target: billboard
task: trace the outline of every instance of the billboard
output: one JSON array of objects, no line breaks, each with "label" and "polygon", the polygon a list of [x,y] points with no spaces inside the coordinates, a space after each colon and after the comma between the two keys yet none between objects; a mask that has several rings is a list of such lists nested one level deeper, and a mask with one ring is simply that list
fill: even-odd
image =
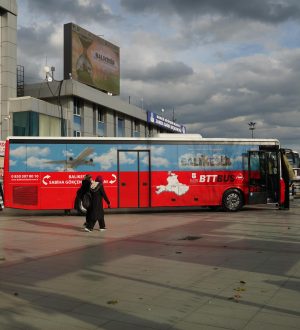
[{"label": "billboard", "polygon": [[64,78],[69,79],[71,74],[72,78],[78,81],[114,95],[120,95],[120,51],[119,47],[97,36],[73,23],[64,24]]}]

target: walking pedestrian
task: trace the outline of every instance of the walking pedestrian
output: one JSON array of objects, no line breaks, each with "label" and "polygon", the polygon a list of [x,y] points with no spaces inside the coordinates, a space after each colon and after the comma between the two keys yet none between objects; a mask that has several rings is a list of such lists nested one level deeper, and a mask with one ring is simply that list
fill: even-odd
[{"label": "walking pedestrian", "polygon": [[99,230],[102,231],[106,230],[105,222],[104,218],[103,199],[104,199],[110,209],[110,202],[106,194],[103,184],[103,180],[102,176],[97,176],[94,182],[92,182],[91,187],[92,202],[91,211],[91,224],[92,224],[91,228],[93,229],[97,221],[98,221],[99,225]]},{"label": "walking pedestrian", "polygon": [[[92,181],[92,177],[90,174],[86,174],[83,179],[82,182],[81,186],[78,190],[77,193],[78,203],[82,203],[83,197],[86,194],[90,193],[90,190]],[[86,209],[86,219],[84,224],[83,225],[83,229],[88,232],[91,231],[91,206]]]}]

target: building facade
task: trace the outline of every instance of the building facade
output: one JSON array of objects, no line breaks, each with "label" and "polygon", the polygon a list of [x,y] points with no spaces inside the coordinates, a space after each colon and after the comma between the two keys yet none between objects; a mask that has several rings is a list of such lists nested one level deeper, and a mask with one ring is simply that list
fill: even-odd
[{"label": "building facade", "polygon": [[30,85],[25,85],[25,96],[11,99],[10,108],[10,113],[12,118],[11,127],[11,134],[17,136],[70,136],[77,137],[81,136],[86,137],[94,136],[117,137],[149,137],[155,135],[160,132],[172,132],[172,129],[160,126],[148,120],[147,111],[133,105],[125,102],[117,96],[111,96],[106,93],[72,79],[67,80],[46,82]]}]

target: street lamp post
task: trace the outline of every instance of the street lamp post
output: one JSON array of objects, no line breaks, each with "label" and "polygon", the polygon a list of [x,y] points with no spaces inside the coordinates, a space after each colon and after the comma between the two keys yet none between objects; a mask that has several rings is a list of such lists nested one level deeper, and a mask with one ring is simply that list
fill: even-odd
[{"label": "street lamp post", "polygon": [[[176,121],[174,108],[172,108],[172,122],[175,122]],[[165,111],[165,109],[162,108],[161,111],[163,114]]]},{"label": "street lamp post", "polygon": [[[55,96],[51,89],[48,83],[54,81],[59,83],[58,93],[57,98],[58,106],[60,110],[61,116],[61,136],[65,136],[66,135],[64,121],[63,113],[63,109],[61,101],[61,93],[62,85],[64,80],[58,80],[54,79],[54,75],[55,67],[53,66],[50,67],[46,65],[44,68],[45,74],[46,72],[46,79],[47,83],[52,95]],[[71,75],[70,78],[72,78]]]},{"label": "street lamp post", "polygon": [[250,122],[248,123],[249,127],[249,130],[251,130],[251,135],[253,139],[254,136],[254,132],[256,123],[254,122]]}]

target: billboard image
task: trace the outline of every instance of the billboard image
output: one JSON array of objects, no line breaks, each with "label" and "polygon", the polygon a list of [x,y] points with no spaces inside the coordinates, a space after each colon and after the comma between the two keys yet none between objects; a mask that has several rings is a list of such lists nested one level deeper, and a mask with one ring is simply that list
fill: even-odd
[{"label": "billboard image", "polygon": [[73,79],[96,88],[103,91],[118,95],[120,92],[120,51],[119,47],[107,41],[72,23],[64,24],[64,75],[65,79],[69,79],[71,73]]}]

